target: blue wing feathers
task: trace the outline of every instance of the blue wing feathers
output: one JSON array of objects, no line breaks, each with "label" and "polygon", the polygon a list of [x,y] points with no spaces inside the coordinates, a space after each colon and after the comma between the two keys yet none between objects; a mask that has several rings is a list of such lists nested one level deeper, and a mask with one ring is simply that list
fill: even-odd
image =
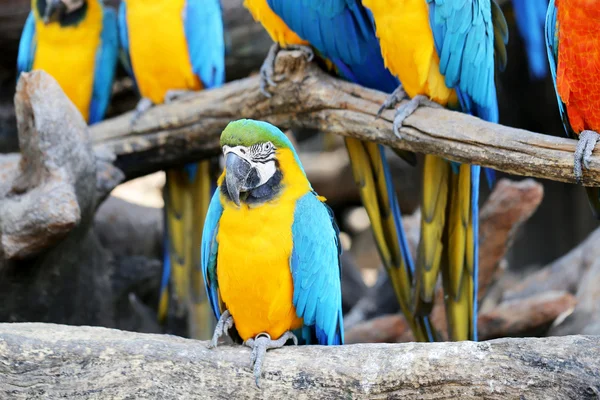
[{"label": "blue wing feathers", "polygon": [[22,72],[29,72],[32,68],[34,60],[35,50],[36,46],[35,41],[35,19],[32,11],[30,12],[26,20],[20,40],[19,44],[17,62],[17,70],[18,72],[17,77]]},{"label": "blue wing feathers", "polygon": [[548,0],[512,0],[513,7],[518,30],[523,40],[526,52],[530,74],[535,79],[542,79],[548,74],[548,67],[546,58],[544,38],[543,34]]},{"label": "blue wing feathers", "polygon": [[111,98],[112,86],[118,60],[119,44],[117,15],[113,9],[105,6],[104,10],[103,25],[100,45],[97,51],[94,75],[94,80],[92,96],[90,107],[89,122],[91,124],[101,121],[103,118]]},{"label": "blue wing feathers", "polygon": [[120,48],[119,57],[121,64],[124,68],[128,74],[135,82],[135,78],[133,72],[131,64],[129,44],[128,35],[128,28],[126,14],[126,1],[122,0],[119,7],[118,14],[118,27]]},{"label": "blue wing feathers", "polygon": [[220,191],[218,188],[214,193],[209,205],[203,229],[201,248],[201,265],[204,278],[206,292],[216,319],[220,318],[220,311],[218,289],[218,284],[216,275],[218,246],[217,237],[219,222],[221,216],[223,212],[223,208],[220,201]]},{"label": "blue wing feathers", "polygon": [[308,41],[325,57],[331,60],[338,69],[342,77],[349,80],[371,88],[389,92],[393,91],[399,84],[398,80],[385,68],[378,40],[373,29],[372,15],[356,0],[328,0],[323,2],[312,0],[291,1],[285,0],[268,0],[269,5],[277,15],[281,17],[291,29],[304,39]]},{"label": "blue wing feathers", "polygon": [[188,44],[188,49],[194,73],[199,77],[205,88],[212,88],[222,85],[225,79],[225,42],[221,6],[219,0],[187,0],[184,17],[184,25],[185,33]]},{"label": "blue wing feathers", "polygon": [[290,260],[290,264],[294,286],[293,303],[296,309],[298,316],[304,319],[304,324],[312,329],[318,344],[327,345],[339,344],[343,343],[343,328],[341,312],[341,306],[340,259],[341,249],[338,238],[338,229],[327,206],[316,198],[315,194],[310,192],[297,201],[292,229],[294,247]]},{"label": "blue wing feathers", "polygon": [[430,23],[434,37],[435,46],[440,57],[440,71],[445,77],[446,86],[456,89],[463,111],[496,123],[498,119],[497,103],[494,79],[494,38],[495,32],[490,1],[483,0],[427,0],[429,4],[430,18]]}]

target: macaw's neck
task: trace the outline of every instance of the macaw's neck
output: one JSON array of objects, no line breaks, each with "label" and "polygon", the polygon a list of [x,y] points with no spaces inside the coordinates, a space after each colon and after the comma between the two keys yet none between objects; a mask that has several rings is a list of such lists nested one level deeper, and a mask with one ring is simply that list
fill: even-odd
[{"label": "macaw's neck", "polygon": [[[81,7],[69,13],[64,14],[60,19],[59,24],[64,27],[73,26],[77,25],[85,18],[88,8],[88,1],[92,1],[96,2],[100,0],[89,0],[85,1]],[[34,0],[37,12],[40,17],[44,15],[47,7],[47,2],[52,0]]]},{"label": "macaw's neck", "polygon": [[[264,184],[247,192],[240,193],[240,201],[249,206],[255,206],[269,201],[279,196],[282,190],[282,183],[283,176],[280,170],[278,168],[274,175]],[[220,187],[221,192],[227,200],[232,201],[232,200],[227,188],[227,177],[225,176],[222,180]]]}]

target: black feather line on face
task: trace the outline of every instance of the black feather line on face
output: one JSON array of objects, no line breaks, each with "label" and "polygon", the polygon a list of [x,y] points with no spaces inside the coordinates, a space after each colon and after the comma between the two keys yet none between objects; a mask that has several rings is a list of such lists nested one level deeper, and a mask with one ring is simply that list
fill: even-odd
[{"label": "black feather line on face", "polygon": [[[240,201],[249,205],[255,205],[264,203],[273,199],[279,195],[283,187],[281,183],[283,176],[277,164],[277,168],[275,174],[264,184],[248,192],[240,193]],[[227,189],[227,183],[226,181],[227,177],[226,175],[220,187],[221,193],[230,201],[232,201],[231,197]]]},{"label": "black feather line on face", "polygon": [[[64,14],[59,21],[60,25],[64,27],[69,26],[74,26],[79,24],[85,17],[87,10],[88,6],[88,2],[84,1],[83,6],[70,13]],[[43,17],[46,9],[47,4],[47,0],[36,0],[36,5],[39,15]]]}]

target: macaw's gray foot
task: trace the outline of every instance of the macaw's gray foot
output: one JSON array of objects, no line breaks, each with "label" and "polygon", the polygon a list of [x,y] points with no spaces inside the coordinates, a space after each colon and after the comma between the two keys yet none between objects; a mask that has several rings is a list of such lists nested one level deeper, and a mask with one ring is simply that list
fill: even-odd
[{"label": "macaw's gray foot", "polygon": [[251,348],[252,348],[251,361],[255,378],[256,385],[260,388],[259,379],[260,381],[262,366],[267,349],[279,348],[283,347],[288,340],[293,340],[294,344],[298,345],[298,338],[290,331],[286,331],[278,340],[272,340],[269,334],[265,333],[260,333],[253,339],[248,339],[243,344]]},{"label": "macaw's gray foot", "polygon": [[[274,68],[277,55],[282,49],[279,44],[275,43],[271,47],[260,69],[260,91],[269,99],[272,95],[267,91],[268,86],[276,87],[277,85],[274,79]],[[309,46],[297,45],[290,45],[285,48],[285,50],[297,50],[302,51],[309,62],[313,60],[314,56],[314,52]],[[283,75],[281,79],[286,78]]]},{"label": "macaw's gray foot", "polygon": [[404,87],[400,84],[387,98],[379,109],[375,118],[379,118],[382,112],[386,109],[390,109],[396,106],[399,102],[407,97],[407,94],[403,88]]},{"label": "macaw's gray foot", "polygon": [[233,328],[234,322],[233,318],[228,310],[225,310],[222,314],[217,323],[211,342],[208,347],[211,348],[216,348],[218,343],[219,338],[223,336],[229,336],[229,329]]},{"label": "macaw's gray foot", "polygon": [[164,98],[164,103],[167,104],[171,103],[176,100],[181,98],[185,98],[188,95],[194,93],[194,91],[190,90],[180,89],[176,89],[178,90],[168,90]]},{"label": "macaw's gray foot", "polygon": [[419,106],[427,106],[433,108],[444,108],[441,105],[431,100],[427,97],[423,95],[417,95],[408,102],[402,105],[397,108],[394,121],[393,130],[396,136],[401,139],[400,129],[403,125],[405,119],[415,112]]},{"label": "macaw's gray foot", "polygon": [[131,127],[133,127],[142,115],[146,112],[151,108],[153,107],[154,103],[148,98],[144,97],[138,102],[134,111],[134,114],[130,122]]},{"label": "macaw's gray foot", "polygon": [[579,134],[579,138],[574,155],[574,172],[577,182],[581,183],[583,174],[582,173],[582,164],[585,169],[590,169],[591,156],[596,143],[600,141],[600,135],[596,132],[589,130],[585,130]]}]

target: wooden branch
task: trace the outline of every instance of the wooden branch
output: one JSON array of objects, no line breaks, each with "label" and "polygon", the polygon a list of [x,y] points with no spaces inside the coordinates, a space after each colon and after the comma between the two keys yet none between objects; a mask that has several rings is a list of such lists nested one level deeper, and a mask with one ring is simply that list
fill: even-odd
[{"label": "wooden branch", "polygon": [[600,228],[591,234],[578,246],[562,257],[507,289],[503,295],[503,301],[511,300],[520,298],[524,298],[550,290],[567,291],[571,293],[576,293],[587,272],[596,260],[600,259],[600,246],[598,246],[600,239]]},{"label": "wooden branch", "polygon": [[[282,128],[305,128],[379,142],[396,148],[434,154],[456,161],[475,163],[509,173],[575,183],[573,172],[573,157],[576,141],[539,134],[489,123],[468,115],[443,109],[421,108],[406,120],[399,140],[392,132],[393,110],[385,111],[381,119],[375,119],[376,112],[387,95],[330,77],[313,64],[308,64],[300,52],[284,52],[278,56],[275,73],[286,76],[272,91],[274,95],[269,100],[258,91],[259,77],[253,77],[229,83],[221,88],[200,92],[181,102],[157,107],[146,114],[132,131],[129,122],[132,115],[128,114],[96,125],[92,130],[95,143],[110,147],[117,155],[117,164],[128,176],[144,174],[171,165],[217,154],[219,135],[228,122],[242,117],[266,120]],[[584,184],[589,185],[600,185],[600,156],[594,155],[591,162],[591,170],[584,173]]]},{"label": "wooden branch", "polygon": [[260,389],[255,386],[250,363],[250,349],[239,345],[231,346],[225,345],[213,350],[206,348],[208,343],[171,336],[134,333],[101,328],[38,324],[0,324],[0,397],[15,399],[61,398],[78,399],[105,398],[128,398],[197,399],[233,396],[237,399],[272,398],[291,398],[330,399],[334,398],[473,399],[545,399],[552,398],[595,399],[600,387],[600,337],[577,336],[536,339],[502,339],[483,343],[465,342],[430,344],[415,343],[390,345],[375,344],[365,345],[288,347],[269,351],[265,359]]}]

